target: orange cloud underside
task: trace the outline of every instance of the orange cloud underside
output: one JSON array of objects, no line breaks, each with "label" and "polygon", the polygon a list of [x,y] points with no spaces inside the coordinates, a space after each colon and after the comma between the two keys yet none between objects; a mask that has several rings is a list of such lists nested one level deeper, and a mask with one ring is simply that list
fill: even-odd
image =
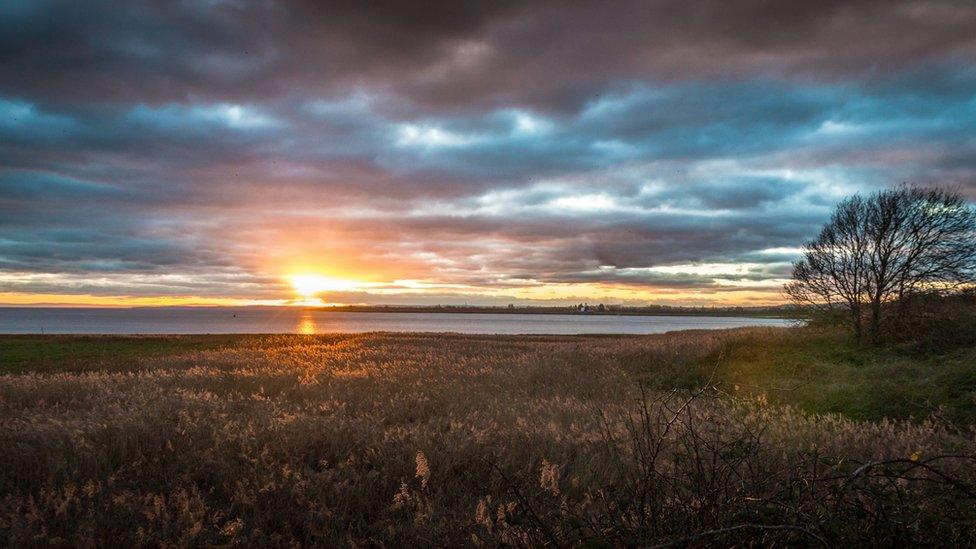
[{"label": "orange cloud underside", "polygon": [[196,296],[156,297],[130,296],[97,296],[86,294],[47,294],[0,292],[0,304],[16,306],[32,305],[120,307],[147,306],[233,306],[266,304],[264,305],[278,305],[288,303],[281,300],[260,301],[247,299],[203,297]]}]

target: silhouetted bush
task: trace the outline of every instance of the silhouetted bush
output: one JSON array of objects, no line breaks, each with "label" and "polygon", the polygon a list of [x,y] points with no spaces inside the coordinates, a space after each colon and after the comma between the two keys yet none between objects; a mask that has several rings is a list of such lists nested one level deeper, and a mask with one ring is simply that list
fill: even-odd
[{"label": "silhouetted bush", "polygon": [[934,293],[916,295],[909,301],[892,303],[886,308],[885,315],[891,318],[888,323],[891,327],[884,333],[886,341],[899,346],[920,350],[940,350],[959,346],[976,344],[976,291],[969,290],[949,295]]}]

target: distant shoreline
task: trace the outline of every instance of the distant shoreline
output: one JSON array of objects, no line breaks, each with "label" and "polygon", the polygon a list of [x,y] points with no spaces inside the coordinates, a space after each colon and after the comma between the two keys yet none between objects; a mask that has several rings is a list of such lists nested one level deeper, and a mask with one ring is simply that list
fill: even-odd
[{"label": "distant shoreline", "polygon": [[0,305],[0,310],[36,309],[95,310],[191,310],[222,310],[287,309],[342,313],[431,313],[454,314],[505,314],[599,316],[636,316],[657,317],[666,316],[701,317],[738,317],[779,319],[808,318],[804,311],[789,307],[663,307],[603,306],[591,306],[584,311],[577,307],[557,306],[525,306],[521,307],[491,306],[435,305],[430,306],[384,305],[313,306],[303,305],[241,305],[237,306],[207,305],[147,306],[97,306],[53,305]]},{"label": "distant shoreline", "polygon": [[609,307],[604,310],[591,310],[581,311],[572,307],[513,307],[439,306],[343,306],[307,307],[307,309],[320,311],[369,313],[419,313],[470,314],[520,314],[553,315],[606,316],[688,316],[721,317],[780,318],[801,318],[805,316],[789,310],[773,310],[769,308],[752,309],[748,308],[735,309],[731,308],[702,309],[698,308],[669,308],[665,309],[628,307]]}]

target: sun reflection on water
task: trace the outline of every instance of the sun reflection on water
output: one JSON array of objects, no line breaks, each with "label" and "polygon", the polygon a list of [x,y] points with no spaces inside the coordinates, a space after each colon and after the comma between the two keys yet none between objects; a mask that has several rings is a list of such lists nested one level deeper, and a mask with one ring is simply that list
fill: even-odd
[{"label": "sun reflection on water", "polygon": [[317,327],[311,313],[306,311],[302,313],[295,331],[300,334],[309,335],[317,333]]}]

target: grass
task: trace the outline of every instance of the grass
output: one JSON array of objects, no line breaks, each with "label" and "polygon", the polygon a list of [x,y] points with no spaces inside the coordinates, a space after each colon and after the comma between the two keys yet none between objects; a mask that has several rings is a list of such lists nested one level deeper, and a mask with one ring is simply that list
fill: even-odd
[{"label": "grass", "polygon": [[[775,403],[786,404],[814,413],[839,413],[851,418],[877,420],[885,418],[903,419],[939,416],[949,420],[970,423],[976,421],[976,347],[956,348],[936,353],[920,354],[890,349],[878,349],[853,343],[847,333],[829,328],[800,328],[791,330],[752,330],[728,341],[721,350],[722,358],[718,378],[730,392],[740,395],[763,395]],[[703,377],[717,358],[713,356],[698,365],[698,380]]]},{"label": "grass", "polygon": [[0,374],[11,374],[31,372],[42,372],[85,371],[112,369],[116,370],[133,368],[143,359],[238,345],[248,340],[245,336],[58,336],[0,336]]},{"label": "grass", "polygon": [[[972,544],[976,538],[976,436],[971,427],[916,414],[904,395],[950,406],[958,418],[970,413],[963,373],[973,367],[967,351],[936,357],[884,354],[849,346],[834,334],[802,330],[742,329],[643,336],[544,337],[396,334],[118,338],[22,337],[0,338],[0,444],[0,546],[205,545],[276,546],[560,545],[623,546],[675,543],[679,545]],[[863,395],[914,379],[920,384],[896,395]],[[698,389],[717,363],[716,391]],[[911,421],[877,419],[888,410]]]}]

